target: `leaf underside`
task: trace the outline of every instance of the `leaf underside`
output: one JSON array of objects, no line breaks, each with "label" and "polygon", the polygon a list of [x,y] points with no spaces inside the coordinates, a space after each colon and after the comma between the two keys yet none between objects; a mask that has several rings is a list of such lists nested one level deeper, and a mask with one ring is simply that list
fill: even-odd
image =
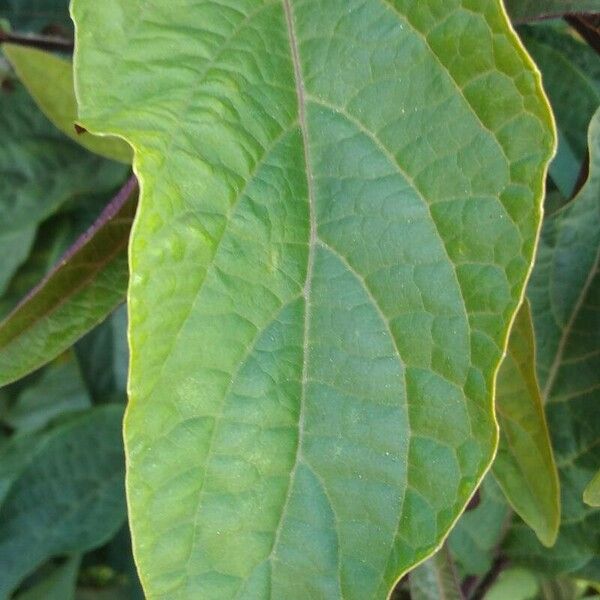
[{"label": "leaf underside", "polygon": [[542,180],[553,146],[551,119],[536,75],[495,0],[472,1],[352,0],[231,0],[227,2],[76,0],[72,6],[77,28],[76,76],[82,123],[90,132],[120,134],[134,146],[143,195],[131,242],[130,323],[131,365],[125,434],[128,457],[128,490],[136,559],[149,598],[383,598],[400,575],[437,548],[489,466],[498,439],[492,408],[494,377],[532,259],[539,222]]},{"label": "leaf underside", "polygon": [[505,0],[506,7],[512,19],[516,22],[523,22],[532,20],[556,17],[571,13],[600,12],[600,0]]}]

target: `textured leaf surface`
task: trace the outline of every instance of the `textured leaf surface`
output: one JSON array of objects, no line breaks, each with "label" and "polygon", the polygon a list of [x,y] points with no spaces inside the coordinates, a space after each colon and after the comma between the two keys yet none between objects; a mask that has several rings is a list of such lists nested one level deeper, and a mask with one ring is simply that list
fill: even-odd
[{"label": "textured leaf surface", "polygon": [[585,489],[584,492],[584,502],[589,505],[596,507],[600,507],[600,471],[599,471]]},{"label": "textured leaf surface", "polygon": [[525,302],[519,311],[511,332],[506,356],[502,363],[497,379],[496,406],[501,436],[497,455],[492,467],[494,475],[505,493],[510,503],[525,522],[532,527],[541,541],[549,547],[553,544],[557,536],[560,519],[559,481],[535,370],[535,344],[529,304]]},{"label": "textured leaf surface", "polygon": [[113,405],[92,410],[52,430],[38,442],[35,454],[13,484],[0,509],[0,563],[3,567],[0,582],[0,597],[4,598],[26,575],[51,556],[85,551],[100,545],[112,536],[122,524],[125,517],[125,505],[123,491],[124,463],[120,429],[122,409]]},{"label": "textured leaf surface", "polygon": [[76,133],[75,124],[77,117],[77,106],[74,88],[72,62],[61,58],[52,53],[22,46],[4,44],[2,48],[5,55],[13,66],[20,79],[43,112],[58,129],[90,151],[110,159],[130,164],[132,159],[132,148],[125,142],[117,138],[95,136],[86,132]]},{"label": "textured leaf surface", "polygon": [[441,550],[422,564],[411,571],[409,580],[411,600],[460,600],[464,597],[462,593],[450,554],[445,545]]},{"label": "textured leaf surface", "polygon": [[0,295],[4,291],[11,277],[28,256],[39,224],[71,199],[81,200],[86,194],[108,192],[124,178],[126,170],[124,166],[109,162],[84,151],[76,144],[65,138],[46,118],[39,110],[21,85],[15,81],[12,90],[0,89],[0,130],[2,134],[2,143],[0,147],[0,215]]},{"label": "textured leaf surface", "polygon": [[522,530],[517,530],[510,543],[510,550],[515,557],[545,570],[572,571],[600,582],[600,512],[584,505],[582,496],[584,489],[596,473],[600,460],[600,353],[597,345],[600,335],[600,279],[598,270],[600,251],[600,111],[597,111],[589,130],[591,162],[589,179],[577,198],[550,218],[544,226],[536,264],[528,290],[533,313],[538,355],[538,373],[561,481],[563,522],[556,545],[552,550],[543,550]]},{"label": "textured leaf surface", "polygon": [[530,264],[538,230],[543,171],[553,147],[550,117],[535,74],[495,0],[481,2],[390,0],[291,0],[170,3],[78,0],[72,5],[77,31],[76,75],[82,124],[91,131],[123,135],[134,146],[143,195],[131,245],[132,278],[129,292],[131,356],[130,401],[126,425],[129,499],[137,560],[147,595],[154,598],[384,598],[399,575],[436,549],[479,482],[494,453],[497,434],[492,412],[494,378]]},{"label": "textured leaf surface", "polygon": [[133,177],[106,208],[93,227],[83,235],[48,275],[0,325],[0,386],[16,380],[54,358],[107,316],[123,300],[128,280],[127,245],[137,200],[137,183]]},{"label": "textured leaf surface", "polygon": [[551,177],[566,199],[571,199],[587,150],[587,132],[590,121],[600,102],[600,62],[595,51],[585,43],[568,33],[545,24],[520,28],[519,32],[525,44],[541,71],[545,89],[549,96],[557,122],[559,143],[557,155],[549,167]]},{"label": "textured leaf surface", "polygon": [[516,22],[521,22],[543,18],[559,17],[565,14],[569,13],[600,12],[600,0],[505,0],[506,7],[512,19]]}]

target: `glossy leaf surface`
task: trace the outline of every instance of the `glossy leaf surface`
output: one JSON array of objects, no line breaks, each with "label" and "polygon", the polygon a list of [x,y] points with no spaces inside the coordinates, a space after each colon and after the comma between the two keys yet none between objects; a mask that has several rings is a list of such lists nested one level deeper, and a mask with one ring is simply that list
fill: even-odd
[{"label": "glossy leaf surface", "polygon": [[132,178],[107,207],[94,226],[79,239],[55,268],[0,324],[0,386],[13,381],[34,370],[54,358],[106,317],[123,300],[128,280],[127,247],[138,194],[136,181]]},{"label": "glossy leaf surface", "polygon": [[398,577],[438,547],[489,466],[498,439],[491,406],[495,375],[531,263],[540,217],[540,199],[545,167],[554,147],[551,123],[537,77],[496,0],[473,3],[401,0],[237,0],[230,2],[77,0],[72,7],[77,29],[76,77],[82,124],[91,132],[123,135],[134,146],[143,195],[131,243],[130,323],[131,363],[126,431],[130,512],[138,567],[148,596],[159,598],[384,598]]},{"label": "glossy leaf surface", "polygon": [[132,159],[132,152],[130,146],[118,138],[102,137],[94,136],[86,132],[77,133],[75,127],[77,116],[77,108],[73,80],[73,66],[71,61],[59,57],[52,53],[22,46],[4,44],[2,48],[5,55],[13,66],[20,79],[43,112],[54,125],[69,137],[90,151],[110,159],[130,164]]},{"label": "glossy leaf surface", "polygon": [[519,311],[511,332],[506,356],[502,363],[498,376],[496,396],[496,408],[501,434],[498,452],[492,468],[494,475],[517,513],[533,528],[542,543],[548,546],[553,544],[557,536],[560,518],[559,481],[535,370],[535,344],[529,304],[525,302]]},{"label": "glossy leaf surface", "polygon": [[600,512],[585,505],[583,501],[583,491],[597,471],[600,460],[600,405],[598,391],[600,387],[600,354],[597,349],[600,332],[600,279],[598,270],[600,254],[600,110],[591,122],[589,133],[591,162],[589,179],[577,198],[546,221],[541,238],[537,261],[528,290],[536,332],[538,373],[561,481],[562,499],[562,524],[556,546],[549,550],[540,548],[525,530],[518,529],[510,540],[510,550],[514,557],[542,569],[556,572],[571,571],[600,582]]}]

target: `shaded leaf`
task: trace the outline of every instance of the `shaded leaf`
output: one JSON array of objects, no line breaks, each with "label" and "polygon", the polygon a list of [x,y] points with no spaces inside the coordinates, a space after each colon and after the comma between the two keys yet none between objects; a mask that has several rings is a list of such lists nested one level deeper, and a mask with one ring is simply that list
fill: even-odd
[{"label": "shaded leaf", "polygon": [[77,580],[77,576],[81,559],[81,555],[76,555],[66,560],[63,564],[54,568],[52,572],[41,581],[26,591],[16,596],[15,600],[74,600]]},{"label": "shaded leaf", "polygon": [[2,143],[0,147],[0,215],[0,295],[4,292],[8,283],[18,268],[26,259],[32,246],[38,226],[42,222],[73,198],[81,198],[91,193],[111,192],[125,176],[126,167],[102,159],[84,151],[77,145],[64,137],[37,108],[23,87],[16,81],[12,90],[0,89],[0,130],[2,134]]},{"label": "shaded leaf", "polygon": [[539,582],[533,573],[522,568],[511,568],[500,573],[498,579],[485,596],[485,600],[532,600],[537,599],[540,586]]},{"label": "shaded leaf", "polygon": [[451,557],[448,548],[444,546],[426,561],[410,572],[410,586],[411,600],[461,600],[463,597]]},{"label": "shaded leaf", "polygon": [[0,563],[3,567],[0,582],[0,597],[4,598],[21,580],[43,562],[52,556],[83,552],[100,545],[110,539],[122,524],[125,517],[125,503],[123,491],[124,461],[120,429],[123,408],[113,405],[91,410],[53,429],[39,440],[34,456],[12,485],[0,509]]},{"label": "shaded leaf", "polygon": [[585,503],[591,506],[596,507],[600,507],[600,470],[594,477],[585,489],[583,498]]},{"label": "shaded leaf", "polygon": [[72,31],[72,24],[69,14],[69,0],[0,0],[0,17],[9,21],[14,29],[39,33],[43,31],[61,29],[68,33]]},{"label": "shaded leaf", "polygon": [[538,228],[545,167],[554,147],[550,116],[537,77],[496,0],[486,0],[464,9],[458,0],[329,0],[235,1],[227,4],[147,2],[153,21],[144,20],[139,2],[77,0],[72,7],[77,25],[76,79],[82,124],[87,130],[122,135],[134,145],[143,194],[131,244],[132,277],[129,292],[131,362],[126,430],[130,513],[137,560],[148,597],[384,598],[400,575],[433,552],[452,526],[491,462],[498,438],[492,410],[494,378],[531,263]]},{"label": "shaded leaf", "polygon": [[535,370],[535,344],[529,304],[527,300],[518,312],[510,337],[506,356],[501,366],[497,382],[496,407],[501,436],[497,455],[492,467],[493,473],[514,509],[529,526],[533,528],[542,543],[550,547],[556,539],[560,522],[559,481]]},{"label": "shaded leaf", "polygon": [[600,463],[600,406],[598,392],[600,388],[600,352],[598,346],[600,327],[600,278],[598,274],[600,249],[600,109],[593,118],[589,131],[590,155],[590,177],[576,199],[548,219],[544,226],[538,251],[538,257],[528,290],[533,315],[538,357],[538,372],[561,482],[562,524],[556,545],[550,550],[543,549],[521,528],[517,528],[509,540],[509,550],[515,559],[549,572],[571,572],[600,582],[600,512],[584,505],[583,490],[595,474]]},{"label": "shaded leaf", "polygon": [[550,166],[550,175],[565,198],[570,200],[587,152],[587,132],[590,121],[600,102],[600,62],[595,51],[586,44],[569,33],[551,26],[537,25],[519,29],[522,39],[541,70],[545,89],[548,93],[557,122],[559,143],[557,155]]},{"label": "shaded leaf", "polygon": [[503,538],[507,531],[512,514],[505,500],[503,493],[492,476],[487,475],[480,489],[480,502],[478,506],[464,513],[451,533],[448,539],[448,545],[454,559],[458,564],[465,575],[483,576],[491,569],[495,556]]},{"label": "shaded leaf", "polygon": [[31,386],[26,388],[18,397],[15,404],[8,409],[2,419],[5,423],[21,432],[38,430],[44,427],[51,421],[58,416],[87,409],[91,406],[90,399],[83,382],[76,361],[72,358],[65,362],[54,365],[43,373],[39,380]]},{"label": "shaded leaf", "polygon": [[512,20],[518,23],[532,20],[556,17],[560,17],[566,14],[573,13],[600,12],[600,0],[504,0],[507,9],[510,15]]},{"label": "shaded leaf", "polygon": [[123,300],[128,280],[127,259],[127,245],[137,199],[137,184],[133,177],[106,208],[91,229],[83,235],[48,275],[17,307],[0,325],[0,386],[16,380],[54,358],[107,316]]},{"label": "shaded leaf", "polygon": [[130,146],[118,138],[100,137],[87,133],[77,133],[74,126],[77,118],[77,105],[75,96],[71,61],[59,57],[52,53],[22,46],[4,44],[2,48],[5,55],[13,66],[17,74],[42,111],[58,129],[87,149],[104,157],[130,164],[132,159],[132,151]]}]

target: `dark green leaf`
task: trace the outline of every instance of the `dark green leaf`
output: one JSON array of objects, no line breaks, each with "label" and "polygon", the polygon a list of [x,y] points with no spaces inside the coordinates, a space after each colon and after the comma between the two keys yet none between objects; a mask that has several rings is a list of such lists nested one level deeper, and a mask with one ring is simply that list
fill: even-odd
[{"label": "dark green leaf", "polygon": [[464,598],[462,594],[455,569],[449,551],[445,545],[435,554],[410,572],[410,586],[411,600],[460,600]]},{"label": "dark green leaf", "polygon": [[4,598],[21,580],[43,562],[53,556],[83,552],[102,544],[112,537],[122,524],[125,517],[125,503],[123,491],[124,460],[120,429],[123,408],[113,405],[91,410],[56,427],[39,439],[35,453],[12,485],[0,509],[0,563],[2,570],[0,581],[0,597]]},{"label": "dark green leaf", "polygon": [[16,380],[54,358],[107,316],[123,300],[128,280],[127,259],[127,245],[137,199],[137,185],[133,177],[109,205],[91,229],[82,236],[55,268],[0,325],[0,386]]},{"label": "dark green leaf", "polygon": [[63,564],[54,568],[52,572],[41,581],[26,591],[16,596],[15,600],[74,600],[78,572],[81,559],[80,555],[76,555],[66,560]]},{"label": "dark green leaf", "polygon": [[600,12],[600,0],[505,0],[506,7],[513,21],[518,23],[532,20],[559,17],[569,13]]}]

